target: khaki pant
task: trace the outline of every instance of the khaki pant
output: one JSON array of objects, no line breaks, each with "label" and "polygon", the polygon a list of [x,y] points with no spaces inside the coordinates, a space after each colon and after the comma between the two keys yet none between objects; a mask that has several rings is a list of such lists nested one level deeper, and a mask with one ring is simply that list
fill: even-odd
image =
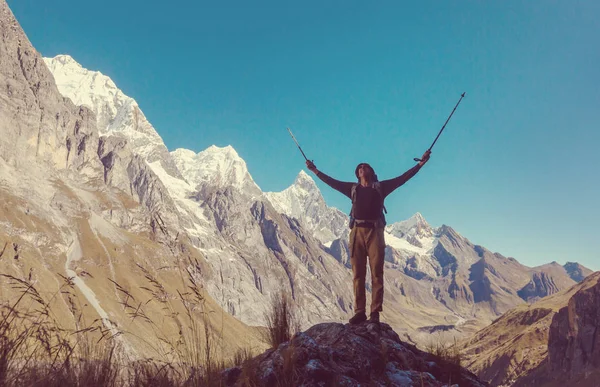
[{"label": "khaki pant", "polygon": [[355,301],[354,308],[356,313],[366,312],[366,303],[365,284],[367,257],[368,255],[371,273],[372,283],[372,292],[371,313],[376,312],[381,312],[382,308],[384,291],[384,278],[383,274],[385,253],[384,228],[373,228],[355,227],[351,230],[349,244],[353,277],[353,282]]}]

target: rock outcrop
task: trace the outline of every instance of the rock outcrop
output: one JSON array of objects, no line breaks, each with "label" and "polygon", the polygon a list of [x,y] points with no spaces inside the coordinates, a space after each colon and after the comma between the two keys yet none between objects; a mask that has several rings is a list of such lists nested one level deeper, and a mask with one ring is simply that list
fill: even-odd
[{"label": "rock outcrop", "polygon": [[226,370],[223,375],[226,386],[240,386],[249,383],[264,386],[292,385],[299,386],[426,386],[430,387],[456,385],[478,387],[488,386],[471,373],[457,365],[435,356],[421,351],[409,344],[402,342],[397,334],[386,324],[362,324],[357,326],[334,323],[323,323],[297,334],[288,342],[281,344],[278,348],[270,350],[238,367]]},{"label": "rock outcrop", "polygon": [[39,161],[58,169],[71,169],[92,176],[101,170],[102,165],[96,154],[99,141],[95,117],[92,111],[84,107],[77,107],[69,99],[62,96],[55,85],[53,76],[47,68],[40,54],[34,49],[5,2],[0,3],[0,91],[0,152],[0,157],[12,166],[17,167]]},{"label": "rock outcrop", "polygon": [[550,328],[549,341],[549,363],[551,370],[563,370],[569,380],[579,375],[600,370],[600,283],[590,288],[583,290],[575,294],[569,301],[567,307],[562,308],[554,318]]}]

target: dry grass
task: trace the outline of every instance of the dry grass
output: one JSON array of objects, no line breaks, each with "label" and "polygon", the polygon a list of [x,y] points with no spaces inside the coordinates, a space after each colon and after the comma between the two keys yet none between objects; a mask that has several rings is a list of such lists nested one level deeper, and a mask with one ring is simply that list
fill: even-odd
[{"label": "dry grass", "polygon": [[64,282],[58,291],[47,302],[34,287],[30,277],[26,279],[20,279],[10,275],[0,274],[0,278],[7,281],[12,289],[17,291],[19,296],[13,303],[0,305],[0,386],[76,386],[80,385],[99,386],[111,386],[116,385],[118,369],[115,357],[116,344],[109,331],[97,320],[83,328],[67,329],[60,326],[51,311],[50,304],[55,297],[64,296],[71,301],[70,306],[79,325],[81,321],[76,304],[72,301],[73,285],[71,280],[63,277]]},{"label": "dry grass", "polygon": [[290,340],[300,329],[299,320],[289,296],[282,288],[277,292],[272,295],[270,307],[267,312],[265,318],[267,325],[267,341],[273,348],[277,348],[281,344]]},{"label": "dry grass", "polygon": [[[123,330],[114,335],[101,319],[88,322],[84,319],[72,278],[63,277],[63,285],[47,300],[41,296],[31,278],[23,279],[0,273],[0,281],[6,281],[18,296],[13,302],[0,305],[0,386],[124,386],[219,386],[223,384],[221,374],[226,367],[249,362],[253,352],[249,349],[242,348],[230,359],[224,361],[221,351],[222,331],[217,330],[210,321],[202,288],[198,281],[197,262],[188,262],[186,270],[186,288],[170,295],[150,271],[139,265],[149,285],[142,288],[149,297],[140,301],[118,283],[114,283],[119,294],[120,303],[131,320],[147,325],[156,336],[160,344],[154,348],[158,357],[131,361],[123,349],[121,337],[134,334]],[[145,313],[144,306],[150,302],[159,302],[170,323],[178,328],[177,336],[169,335]],[[50,306],[57,297],[62,297],[67,304],[74,318],[74,327],[63,327],[52,313]]]},{"label": "dry grass", "polygon": [[436,357],[444,375],[444,380],[448,378],[448,384],[457,383],[461,381],[461,365],[462,359],[458,344],[454,338],[454,343],[443,343],[439,340],[433,341],[427,346],[426,351]]},{"label": "dry grass", "polygon": [[[275,349],[281,345],[290,341],[294,334],[300,330],[300,324],[294,306],[285,290],[281,289],[272,295],[270,306],[265,315],[265,319],[267,326],[264,335],[266,341]],[[275,385],[279,387],[285,387],[297,385],[300,379],[299,370],[296,369],[296,354],[293,346],[288,345],[285,347],[281,347],[282,364],[279,365],[276,374]],[[246,387],[256,387],[264,384],[257,375],[257,358],[251,358],[251,352],[247,350],[243,350],[234,356],[234,364],[241,365],[241,371],[236,384]]]},{"label": "dry grass", "polygon": [[283,362],[281,371],[278,375],[277,380],[277,386],[281,387],[294,386],[298,385],[300,380],[300,376],[299,371],[296,367],[297,360],[296,359],[296,352],[293,347],[289,347],[282,351],[282,358]]}]

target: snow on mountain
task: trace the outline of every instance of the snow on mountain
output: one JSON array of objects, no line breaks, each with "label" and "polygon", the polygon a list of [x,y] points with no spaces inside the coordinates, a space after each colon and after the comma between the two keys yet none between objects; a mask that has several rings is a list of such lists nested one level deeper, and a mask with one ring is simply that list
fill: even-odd
[{"label": "snow on mountain", "polygon": [[435,279],[441,270],[440,265],[434,255],[434,249],[439,242],[439,236],[437,232],[438,228],[432,228],[422,216],[418,212],[408,219],[388,225],[386,228],[385,240],[388,247],[386,251],[386,261],[393,263],[401,270],[408,275],[417,278],[421,278],[425,275]]},{"label": "snow on mountain", "polygon": [[191,185],[197,187],[201,187],[208,184],[212,187],[224,188],[229,187],[234,187],[247,194],[254,197],[262,196],[262,192],[251,176],[244,161],[231,145],[224,147],[218,147],[213,145],[203,151],[196,153],[190,150],[180,148],[172,152],[171,155],[177,167],[182,174]]},{"label": "snow on mountain", "polygon": [[[319,190],[311,176],[301,171],[291,186],[281,192],[270,192],[265,194],[277,211],[297,219],[313,232],[316,238],[329,248],[330,253],[334,255],[338,261],[349,267],[348,228],[348,215],[335,208],[327,206]],[[387,246],[385,260],[393,264],[395,269],[407,275],[418,279],[423,277],[436,278],[443,270],[438,260],[434,255],[434,250],[439,241],[438,229],[430,226],[420,213],[416,213],[410,219],[387,225],[385,238]]]},{"label": "snow on mountain", "polygon": [[[332,240],[348,237],[348,215],[335,208],[327,206],[321,193],[311,176],[301,170],[291,186],[280,192],[269,192],[265,194],[277,211],[300,220],[310,229],[321,242],[329,246]],[[406,251],[404,255],[425,254],[432,249],[436,240],[435,231],[427,222],[419,212],[409,219],[386,226],[386,241],[389,246],[397,250]]]},{"label": "snow on mountain", "polygon": [[[214,146],[198,153],[183,149],[169,153],[158,135],[144,117],[135,101],[124,95],[107,76],[84,69],[68,56],[62,56],[48,61],[62,92],[76,103],[89,105],[96,115],[102,134],[98,151],[105,168],[111,170],[115,159],[121,167],[104,181],[118,182],[121,189],[128,191],[128,178],[143,185],[139,192],[143,201],[153,214],[159,212],[150,222],[152,229],[164,234],[166,244],[171,245],[187,237],[211,268],[204,268],[203,285],[223,309],[247,324],[258,325],[264,324],[264,316],[270,294],[282,286],[282,278],[286,278],[287,286],[301,310],[301,320],[305,323],[320,321],[324,318],[336,320],[347,314],[351,303],[349,285],[344,279],[348,273],[333,269],[340,264],[322,249],[318,241],[292,220],[277,213],[264,197],[262,192],[250,176],[245,162],[231,146],[221,148]],[[138,173],[145,165],[127,166],[130,159],[147,164],[154,176]],[[319,280],[321,267],[329,275],[325,284]],[[296,294],[295,287],[311,290]],[[132,121],[131,117],[144,119],[140,121]],[[157,191],[158,185],[166,189]]]},{"label": "snow on mountain", "polygon": [[[106,136],[121,134],[130,142],[134,151],[146,160],[180,201],[180,205],[188,211],[192,211],[197,219],[204,219],[200,211],[191,209],[195,202],[188,197],[201,189],[234,187],[253,199],[264,195],[250,175],[245,162],[230,145],[222,148],[213,146],[199,153],[184,149],[177,149],[169,154],[161,138],[146,118],[135,100],[124,94],[108,76],[84,68],[69,55],[59,55],[53,58],[43,58],[46,64],[53,74],[60,92],[76,104],[89,106],[96,114],[99,132]],[[265,194],[276,210],[283,214],[300,220],[323,243],[328,245],[334,240],[346,237],[348,217],[338,209],[327,206],[312,177],[301,171],[291,186],[282,192],[269,192]],[[418,251],[431,246],[433,230],[418,213],[410,219],[388,226],[390,244],[397,248],[404,245],[410,252],[412,244]],[[201,231],[194,227],[196,236]]]},{"label": "snow on mountain", "polygon": [[343,237],[348,233],[348,216],[336,208],[328,207],[321,193],[312,178],[302,170],[297,176],[293,184],[282,192],[269,192],[265,194],[277,211],[299,220],[304,223],[306,227],[314,233],[315,237],[325,244],[329,244],[333,240]]},{"label": "snow on mountain", "polygon": [[[114,283],[123,283],[142,300],[148,272],[157,276],[173,295],[183,271],[200,279],[211,310],[217,311],[225,327],[239,323],[228,315],[250,325],[263,325],[271,296],[282,288],[290,293],[305,325],[327,321],[345,321],[352,313],[352,275],[348,263],[347,215],[326,205],[312,178],[302,171],[291,186],[284,192],[263,194],[250,175],[246,165],[232,147],[211,147],[199,153],[181,149],[169,152],[134,100],[124,95],[106,75],[84,69],[68,55],[42,61],[8,10],[4,0],[0,0],[0,78],[11,81],[0,90],[0,111],[7,112],[0,121],[0,199],[5,202],[0,219],[0,236],[10,258],[0,259],[0,270],[23,278],[32,267],[41,284],[62,283],[54,269],[82,279],[82,293],[89,303],[99,302],[89,316],[95,318],[107,316],[119,326],[129,326],[142,338],[153,333],[140,323],[128,321]],[[515,293],[529,282],[534,271],[473,244],[448,227],[431,228],[419,213],[410,219],[387,226],[385,320],[417,340],[420,331],[429,340],[432,327],[455,323],[462,326],[459,335],[467,334],[463,326],[480,327],[522,300]],[[241,325],[225,334],[233,344],[252,333]],[[152,315],[163,318],[162,306],[149,304]],[[584,269],[572,268],[570,276],[585,276]],[[87,105],[92,109],[75,106],[70,100]]]},{"label": "snow on mountain", "polygon": [[427,251],[433,247],[435,240],[436,229],[431,227],[419,212],[418,212],[409,219],[391,224],[386,227],[386,231],[388,235],[388,239],[396,238],[403,239],[418,249]]},{"label": "snow on mountain", "polygon": [[[67,55],[47,60],[61,91],[76,103],[89,105],[96,114],[102,137],[116,138],[110,145],[115,146],[122,139],[131,144],[135,154],[142,157],[167,190],[155,193],[151,208],[162,207],[162,201],[171,200],[177,209],[169,207],[168,213],[179,213],[178,222],[168,222],[170,236],[185,232],[211,268],[205,276],[205,287],[221,307],[245,323],[261,325],[268,295],[284,281],[289,287],[302,311],[304,322],[316,322],[326,318],[337,319],[351,311],[351,292],[345,278],[349,275],[348,216],[337,209],[328,207],[312,177],[301,170],[291,186],[281,192],[263,193],[251,177],[245,162],[231,146],[222,147],[212,146],[198,153],[182,148],[169,153],[156,132],[144,117],[134,100],[123,94],[109,78],[99,73],[84,69]],[[495,317],[499,311],[481,302],[473,312],[474,300],[490,301],[499,291],[494,287],[486,288],[486,267],[501,259],[483,252],[449,227],[432,228],[419,212],[409,219],[388,225],[386,229],[386,273],[392,305],[388,310],[390,321],[412,321],[414,327],[425,324],[423,318],[433,326],[447,319],[448,308],[453,318],[472,315]],[[472,281],[468,270],[479,260],[487,265],[479,276]],[[157,183],[145,177],[137,180],[147,182],[139,192],[143,194]],[[510,289],[526,284],[527,278],[516,278]],[[502,304],[502,310],[517,301],[510,299]],[[428,305],[428,318],[420,312],[423,305]],[[400,307],[403,312],[395,316],[393,311]],[[130,175],[128,169],[121,172],[124,177]]]},{"label": "snow on mountain", "polygon": [[147,119],[134,99],[124,94],[109,77],[97,71],[91,71],[83,67],[69,55],[59,55],[53,58],[44,58],[45,63],[52,73],[61,94],[69,98],[77,105],[86,105],[96,114],[97,126],[99,133],[104,136],[121,135],[125,137],[134,151],[150,163],[160,159],[169,174],[178,175],[169,156],[168,151],[162,139]]},{"label": "snow on mountain", "polygon": [[[100,122],[105,122],[107,136],[121,136],[134,145],[132,150],[143,157],[165,187],[181,215],[178,231],[184,231],[206,259],[215,275],[207,275],[204,286],[223,308],[246,323],[261,325],[263,310],[249,305],[265,305],[265,297],[285,279],[302,310],[304,322],[316,322],[326,317],[335,319],[350,310],[348,283],[343,279],[349,271],[334,269],[339,264],[348,267],[348,216],[337,209],[328,207],[312,177],[301,171],[291,186],[282,192],[263,193],[253,180],[244,161],[231,146],[221,148],[214,146],[198,153],[182,148],[169,153],[160,141],[160,154],[147,151],[136,139],[148,132],[117,118],[132,112],[122,107],[135,105],[123,103],[125,97],[107,77],[101,82],[103,76],[98,73],[89,79],[81,75],[90,73],[64,57],[62,66],[55,65],[54,70],[60,76],[59,68],[69,75],[67,83],[76,102],[91,104]],[[418,212],[408,220],[389,225],[386,229],[386,260],[393,270],[386,271],[391,283],[402,284],[407,279],[434,281],[435,286],[425,282],[388,289],[394,296],[429,297],[424,303],[450,305],[454,302],[457,308],[469,297],[463,274],[456,277],[455,261],[460,267],[467,263],[462,257],[468,253],[476,260],[479,256],[458,237],[432,228]],[[429,286],[439,289],[459,289],[447,296],[439,290],[426,291]],[[413,319],[417,325],[422,317],[416,311]],[[447,245],[459,247],[440,247],[442,237]],[[322,283],[324,272],[329,279],[326,284]],[[322,261],[330,268],[321,271]],[[296,288],[306,290],[294,294]],[[169,163],[175,173],[169,173]],[[433,318],[432,326],[440,322]],[[441,316],[445,315],[445,309],[440,309]],[[146,145],[153,143],[147,138]]]},{"label": "snow on mountain", "polygon": [[421,254],[425,254],[429,252],[433,246],[433,242],[436,238],[431,238],[430,243],[422,247],[414,245],[407,240],[403,238],[397,237],[391,234],[386,233],[385,238],[386,244],[391,247],[398,250],[404,250],[411,253]]},{"label": "snow on mountain", "polygon": [[434,230],[423,217],[419,212],[418,212],[408,219],[398,222],[391,224],[386,227],[386,231],[391,234],[400,238],[408,235],[421,238],[430,237],[434,234]]}]

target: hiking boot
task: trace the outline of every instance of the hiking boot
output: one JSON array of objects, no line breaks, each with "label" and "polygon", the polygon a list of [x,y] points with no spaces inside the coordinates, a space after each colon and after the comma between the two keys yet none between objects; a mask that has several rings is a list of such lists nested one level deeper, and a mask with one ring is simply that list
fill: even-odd
[{"label": "hiking boot", "polygon": [[370,323],[377,323],[377,325],[380,321],[380,319],[379,312],[372,312],[368,321]]},{"label": "hiking boot", "polygon": [[366,314],[363,312],[361,313],[356,313],[349,321],[350,324],[359,324],[367,320]]}]

